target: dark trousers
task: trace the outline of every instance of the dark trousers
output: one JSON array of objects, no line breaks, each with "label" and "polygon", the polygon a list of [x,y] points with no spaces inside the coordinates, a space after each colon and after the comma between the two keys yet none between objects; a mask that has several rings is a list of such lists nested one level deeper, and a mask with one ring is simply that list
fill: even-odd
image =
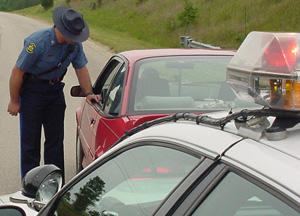
[{"label": "dark trousers", "polygon": [[63,149],[64,129],[64,118],[66,106],[63,90],[64,83],[60,82],[53,84],[42,82],[38,82],[26,81],[23,85],[23,89],[20,98],[21,109],[20,110],[21,160],[21,175],[22,179],[29,170],[40,165],[41,143],[41,130],[43,126],[45,136],[44,149],[44,164],[53,164],[59,167],[64,172],[64,153]]}]

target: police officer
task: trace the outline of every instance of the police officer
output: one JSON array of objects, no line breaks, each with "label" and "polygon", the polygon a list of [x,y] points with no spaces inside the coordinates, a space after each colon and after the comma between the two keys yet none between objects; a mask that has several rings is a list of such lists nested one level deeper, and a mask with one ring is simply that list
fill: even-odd
[{"label": "police officer", "polygon": [[64,83],[62,81],[68,66],[72,63],[82,90],[86,93],[86,99],[100,101],[100,95],[93,95],[89,73],[86,67],[87,61],[81,42],[87,40],[89,36],[89,29],[87,24],[84,20],[82,14],[68,7],[61,6],[56,8],[53,13],[54,26],[46,29],[42,29],[32,34],[24,40],[24,46],[11,73],[9,84],[10,90],[10,100],[8,106],[8,112],[15,117],[20,112],[21,160],[21,177],[23,178],[28,171],[40,164],[40,150],[41,128],[43,127],[45,136],[44,151],[44,164],[54,164],[64,171],[64,154],[63,150],[64,128],[65,100],[63,92]]}]

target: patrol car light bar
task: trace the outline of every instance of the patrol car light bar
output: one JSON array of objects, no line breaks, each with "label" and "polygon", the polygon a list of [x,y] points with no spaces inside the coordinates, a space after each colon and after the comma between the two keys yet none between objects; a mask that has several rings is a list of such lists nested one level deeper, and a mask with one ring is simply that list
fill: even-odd
[{"label": "patrol car light bar", "polygon": [[251,32],[246,38],[229,64],[227,70],[227,81],[233,88],[238,95],[244,99],[272,108],[297,111],[300,111],[300,59],[299,55],[300,33],[282,33],[260,32]]}]

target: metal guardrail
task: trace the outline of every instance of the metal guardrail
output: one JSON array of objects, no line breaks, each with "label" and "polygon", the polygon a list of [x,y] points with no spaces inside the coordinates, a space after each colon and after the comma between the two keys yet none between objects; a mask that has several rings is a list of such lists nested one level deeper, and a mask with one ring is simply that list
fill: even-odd
[{"label": "metal guardrail", "polygon": [[180,46],[183,48],[199,48],[216,49],[221,49],[221,47],[214,46],[209,44],[201,43],[203,42],[194,41],[192,37],[190,36],[180,36]]}]

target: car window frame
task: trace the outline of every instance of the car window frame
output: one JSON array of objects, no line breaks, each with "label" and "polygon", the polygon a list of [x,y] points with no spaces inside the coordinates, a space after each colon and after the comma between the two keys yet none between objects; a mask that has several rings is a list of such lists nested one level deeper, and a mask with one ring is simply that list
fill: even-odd
[{"label": "car window frame", "polygon": [[197,182],[201,181],[204,177],[206,180],[207,176],[206,173],[215,166],[215,161],[211,159],[204,156],[204,153],[203,155],[204,159],[203,160],[190,174],[178,187],[174,189],[172,193],[170,193],[168,197],[161,204],[153,215],[172,215],[172,214],[174,210],[173,206],[180,205],[189,194],[192,189],[197,185]]},{"label": "car window frame", "polygon": [[[123,68],[121,67],[125,67],[125,71],[124,80],[126,80],[128,73],[128,62],[125,58],[120,55],[115,55],[110,58],[110,59],[106,64],[100,73],[93,85],[93,89],[95,94],[101,94],[103,87],[103,86],[111,73],[114,69],[116,67],[118,67],[117,71],[115,75]],[[106,117],[109,118],[115,118],[120,116],[120,114],[118,115],[109,115],[108,113],[104,112],[106,101],[105,99],[107,98],[107,92],[103,100],[97,103],[93,103],[92,105],[96,108],[97,111],[101,113],[101,115]],[[113,68],[109,68],[114,60],[118,62],[116,66],[112,69]],[[107,91],[108,93],[112,83],[115,78],[115,76],[114,76],[111,81]],[[124,91],[123,91],[121,100],[121,104],[123,101]],[[95,90],[100,89],[102,90],[99,92]],[[125,87],[125,82],[124,85]]]},{"label": "car window frame", "polygon": [[[203,163],[206,168],[208,161],[205,160],[212,160],[207,158],[205,154],[199,153],[198,149],[189,148],[185,146],[180,145],[180,143],[168,141],[169,142],[158,140],[141,140],[139,141],[134,141],[129,145],[123,146],[118,149],[118,151],[109,152],[102,156],[101,162],[94,162],[94,164],[84,169],[80,174],[75,177],[58,192],[40,212],[40,216],[52,215],[57,208],[59,202],[66,192],[67,192],[76,184],[84,178],[104,164],[108,161],[124,152],[136,147],[145,146],[157,146],[164,147],[180,151],[193,156],[199,158],[199,162],[190,172],[185,178],[183,178],[181,182],[186,181],[190,181],[189,176],[197,170],[199,171],[198,167]],[[181,183],[171,190],[169,195],[171,195]],[[167,197],[161,202],[164,203]]]},{"label": "car window frame", "polygon": [[211,170],[209,172],[204,180],[199,182],[195,187],[195,189],[189,195],[184,197],[184,201],[178,205],[170,206],[169,211],[164,215],[171,215],[175,216],[186,215],[191,215],[201,204],[209,195],[228,173],[232,172],[241,177],[260,188],[264,190],[268,193],[277,198],[281,201],[297,211],[300,212],[300,208],[295,202],[272,186],[264,182],[253,175],[249,174],[244,171],[221,162],[218,162],[215,167]]}]

